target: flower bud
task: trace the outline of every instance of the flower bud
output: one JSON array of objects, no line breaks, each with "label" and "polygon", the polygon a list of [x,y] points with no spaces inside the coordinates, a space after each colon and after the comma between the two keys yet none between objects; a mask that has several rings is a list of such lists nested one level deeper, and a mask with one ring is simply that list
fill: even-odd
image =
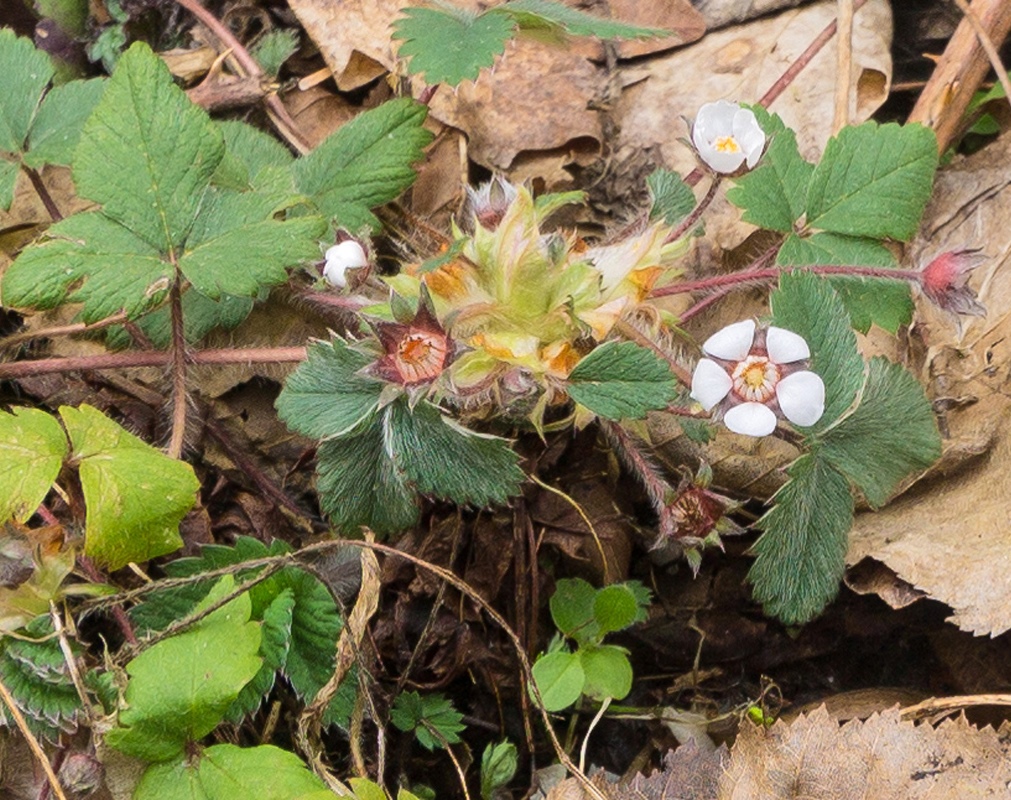
[{"label": "flower bud", "polygon": [[362,268],[368,266],[368,260],[364,249],[360,243],[352,239],[348,239],[332,246],[326,251],[323,272],[323,276],[330,285],[343,289],[347,284],[347,270]]},{"label": "flower bud", "polygon": [[973,316],[985,316],[987,309],[978,301],[975,291],[968,286],[968,279],[972,271],[986,259],[976,249],[963,249],[940,254],[920,270],[920,285],[925,295],[939,307],[952,313]]}]

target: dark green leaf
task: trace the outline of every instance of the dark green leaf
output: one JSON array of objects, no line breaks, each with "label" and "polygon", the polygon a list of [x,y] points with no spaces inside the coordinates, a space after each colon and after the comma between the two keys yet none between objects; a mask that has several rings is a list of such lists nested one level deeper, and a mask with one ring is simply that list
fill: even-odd
[{"label": "dark green leaf", "polygon": [[770,141],[769,147],[756,168],[736,180],[736,185],[727,192],[727,199],[743,210],[742,219],[761,227],[788,233],[792,231],[795,223],[804,213],[809,183],[815,167],[800,156],[794,132],[785,126],[780,117],[755,106],[753,110]]},{"label": "dark green leaf", "polygon": [[82,126],[95,108],[104,91],[104,78],[84,81],[72,81],[52,89],[46,94],[33,123],[29,138],[29,150],[24,157],[24,163],[31,167],[38,168],[46,164],[70,165],[76,147],[80,138]]},{"label": "dark green leaf", "polygon": [[557,580],[555,591],[549,602],[552,618],[557,628],[564,634],[581,642],[588,642],[599,638],[599,628],[594,616],[594,612],[597,590],[586,581],[580,578]]},{"label": "dark green leaf", "polygon": [[12,204],[16,183],[20,171],[19,164],[0,159],[0,209],[4,210],[8,210]]},{"label": "dark green leaf", "polygon": [[844,571],[848,532],[852,524],[854,503],[846,478],[834,469],[817,450],[796,461],[788,471],[790,479],[774,497],[774,506],[757,524],[764,532],[752,549],[757,557],[748,575],[756,597],[768,614],[789,625],[802,624],[816,617],[836,595]]},{"label": "dark green leaf", "polygon": [[882,125],[869,121],[859,126],[844,128],[828,142],[821,161],[812,174],[807,201],[807,224],[812,228],[855,236],[908,240],[915,234],[924,208],[930,196],[938,158],[936,137],[931,129],[917,124],[902,126],[892,123]]},{"label": "dark green leaf", "polygon": [[259,670],[252,680],[243,687],[236,699],[225,715],[225,720],[238,724],[246,716],[256,711],[274,684],[277,672],[285,667],[291,643],[292,614],[296,601],[292,590],[284,590],[278,594],[262,614],[261,639],[259,654],[263,661]]},{"label": "dark green leaf", "polygon": [[825,413],[811,430],[816,432],[826,429],[852,404],[863,382],[864,364],[856,345],[856,338],[850,326],[849,316],[836,292],[828,282],[810,273],[796,272],[782,275],[779,287],[770,297],[773,324],[801,335],[807,342],[812,353],[810,368],[822,378],[826,388]]},{"label": "dark green leaf", "polygon": [[695,208],[695,198],[692,190],[676,172],[660,168],[653,172],[646,180],[652,201],[650,216],[651,220],[663,219],[665,224],[671,226],[677,224]]},{"label": "dark green leaf", "polygon": [[120,59],[100,101],[84,127],[74,158],[73,177],[81,195],[103,204],[103,211],[161,252],[170,252],[183,243],[200,209],[203,194],[225,150],[221,134],[206,112],[194,105],[175,84],[166,66],[146,44],[137,42]]},{"label": "dark green leaf", "polygon": [[514,34],[515,22],[504,14],[475,14],[448,6],[443,8],[408,7],[402,10],[403,16],[393,23],[393,38],[404,42],[399,46],[398,55],[409,58],[409,73],[422,75],[428,84],[444,83],[454,86],[464,80],[477,78],[481,68],[493,66],[494,59],[504,51],[505,44]]},{"label": "dark green leaf", "polygon": [[464,504],[482,506],[506,502],[508,498],[517,494],[524,479],[524,472],[518,467],[519,458],[505,439],[473,432],[465,428],[429,402],[423,401],[410,410],[406,399],[400,399],[383,410],[384,434],[387,449],[405,477],[422,493]]},{"label": "dark green leaf", "polygon": [[360,114],[329,137],[311,153],[295,162],[293,168],[298,188],[313,199],[322,213],[341,226],[353,231],[378,225],[370,209],[392,200],[413,183],[416,175],[412,165],[421,159],[424,147],[432,141],[433,135],[423,127],[428,108],[409,98],[399,98]]},{"label": "dark green leaf", "polygon": [[0,93],[0,152],[19,153],[24,147],[43,92],[54,74],[52,63],[45,53],[36,49],[29,39],[18,37],[8,28],[0,28],[0,72],[3,76],[3,89]]},{"label": "dark green leaf", "polygon": [[213,180],[218,183],[220,171],[227,169],[237,183],[230,188],[247,189],[252,187],[254,179],[269,167],[275,167],[288,169],[294,160],[293,156],[277,139],[261,130],[243,122],[233,120],[218,122],[219,128],[224,137],[226,148],[225,155]]},{"label": "dark green leaf", "polygon": [[564,32],[574,36],[591,36],[603,39],[637,39],[661,36],[671,36],[672,32],[668,30],[635,26],[589,14],[553,0],[513,0],[486,13],[500,13],[510,15],[521,28],[561,28]]},{"label": "dark green leaf", "polygon": [[[407,732],[414,731],[419,742],[430,751],[444,746],[439,736],[447,743],[454,744],[460,741],[458,733],[467,727],[462,723],[462,716],[445,696],[439,693],[429,694],[422,696],[413,691],[399,694],[391,709],[390,718],[394,725],[401,730]],[[440,735],[435,735],[432,729]]]},{"label": "dark green leaf", "polygon": [[668,365],[656,354],[634,343],[613,341],[602,344],[579,362],[568,378],[567,391],[571,398],[601,417],[617,420],[625,418],[642,418],[650,411],[665,408],[677,395],[676,385]]},{"label": "dark green leaf", "polygon": [[824,434],[822,453],[824,458],[856,484],[864,494],[871,506],[876,508],[884,504],[903,478],[927,468],[941,456],[941,443],[932,407],[921,386],[902,366],[878,357],[870,360],[867,378],[859,405],[853,412]]},{"label": "dark green leaf", "polygon": [[291,29],[277,29],[265,33],[251,50],[251,54],[267,75],[276,77],[285,61],[298,49],[298,42],[299,38],[297,32]]}]

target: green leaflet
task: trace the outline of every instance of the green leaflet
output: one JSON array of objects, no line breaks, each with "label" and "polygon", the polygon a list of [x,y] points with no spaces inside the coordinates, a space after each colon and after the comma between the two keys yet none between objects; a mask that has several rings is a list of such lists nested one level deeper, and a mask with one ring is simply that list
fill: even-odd
[{"label": "green leaflet", "polygon": [[16,522],[24,522],[33,515],[48,493],[60,470],[67,452],[66,436],[58,422],[48,413],[36,409],[14,408],[12,414],[0,413],[0,522],[6,522],[13,518]]},{"label": "green leaflet", "polygon": [[39,168],[47,164],[70,165],[80,137],[82,127],[99,101],[105,88],[105,79],[97,79],[73,81],[53,88],[47,93],[36,114],[28,139],[28,151],[24,154],[23,161],[28,167]]},{"label": "green leaflet", "polygon": [[538,658],[532,669],[533,677],[539,691],[544,708],[549,712],[561,710],[570,706],[578,700],[582,693],[586,678],[579,654],[562,650],[549,653]]},{"label": "green leaflet", "polygon": [[666,225],[674,225],[687,216],[695,208],[695,198],[692,190],[677,173],[664,169],[657,169],[646,179],[652,201],[650,216],[651,220],[663,219]]},{"label": "green leaflet", "polygon": [[419,742],[429,751],[443,747],[443,743],[428,727],[434,728],[449,745],[461,742],[458,733],[467,727],[462,723],[462,715],[453,707],[452,702],[439,693],[432,693],[422,696],[418,692],[412,691],[398,694],[390,713],[390,719],[396,727],[405,732],[414,731]]},{"label": "green leaflet", "polygon": [[773,498],[775,505],[757,524],[764,532],[752,548],[756,559],[748,574],[748,580],[753,585],[755,598],[762,604],[765,612],[789,625],[802,624],[816,617],[836,595],[844,571],[848,532],[852,524],[854,503],[847,479],[833,467],[817,449],[797,460],[788,470],[790,479]]},{"label": "green leaflet", "polygon": [[114,571],[132,561],[141,562],[172,552],[183,545],[177,525],[194,503],[199,484],[190,465],[170,458],[126,431],[94,408],[83,405],[76,409],[64,406],[59,409],[72,444],[73,458],[79,462],[80,476],[87,509],[84,552],[102,566]]},{"label": "green leaflet", "polygon": [[925,470],[941,456],[941,441],[932,407],[921,386],[911,374],[900,365],[878,357],[871,359],[859,406],[822,436],[822,457],[859,487],[872,507],[877,508],[884,504],[902,480],[913,473]]},{"label": "green leaflet", "polygon": [[607,419],[642,418],[650,411],[664,408],[677,396],[677,388],[668,365],[654,353],[634,343],[613,341],[602,344],[579,362],[569,375],[566,390],[570,397],[596,414]]},{"label": "green leaflet", "polygon": [[628,656],[628,650],[614,645],[599,645],[590,647],[581,647],[577,652],[584,674],[584,682],[582,693],[596,700],[612,699],[620,700],[626,697],[632,688],[633,672]]}]

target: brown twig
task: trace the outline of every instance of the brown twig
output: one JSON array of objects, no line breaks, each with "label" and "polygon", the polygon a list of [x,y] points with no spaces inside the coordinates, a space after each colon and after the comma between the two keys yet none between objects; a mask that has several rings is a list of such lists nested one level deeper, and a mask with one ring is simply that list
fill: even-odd
[{"label": "brown twig", "polygon": [[38,339],[92,332],[125,322],[127,318],[125,313],[120,312],[92,323],[75,323],[34,330],[24,331],[11,335],[0,340],[0,349],[7,349],[26,342]]},{"label": "brown twig", "polygon": [[[0,380],[6,380],[79,370],[96,370],[156,366],[165,366],[172,363],[172,353],[167,351],[142,351],[138,352],[114,353],[92,356],[60,357],[0,364]],[[306,347],[278,347],[274,348],[252,348],[242,349],[230,348],[210,349],[189,352],[185,358],[189,364],[219,364],[286,363],[304,361],[306,356]]]},{"label": "brown twig", "polygon": [[986,54],[992,68],[1005,93],[1005,100],[1011,105],[1011,81],[1001,60],[1000,55],[990,36],[977,15],[965,0],[953,0],[973,29],[980,45]]},{"label": "brown twig", "polygon": [[42,768],[45,774],[50,787],[57,800],[68,800],[61,786],[49,760],[39,742],[30,729],[14,698],[4,683],[0,680],[0,698],[6,706],[17,727],[23,736]]},{"label": "brown twig", "polygon": [[38,171],[28,166],[22,165],[22,167],[51,218],[55,222],[62,220],[63,216],[44,183]]}]

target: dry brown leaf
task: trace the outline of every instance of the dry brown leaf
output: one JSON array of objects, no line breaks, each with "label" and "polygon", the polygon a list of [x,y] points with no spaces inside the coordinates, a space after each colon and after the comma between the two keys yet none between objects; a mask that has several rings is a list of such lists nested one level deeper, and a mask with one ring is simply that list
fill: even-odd
[{"label": "dry brown leaf", "polygon": [[791,723],[777,722],[769,731],[750,725],[743,728],[732,750],[730,764],[720,781],[718,800],[774,800],[790,798],[817,798],[821,800],[947,800],[976,797],[1006,797],[1011,779],[1011,747],[991,728],[976,729],[963,718],[943,722],[938,728],[901,721],[897,709],[871,716],[866,722],[852,721],[841,726],[822,708]]},{"label": "dry brown leaf", "polygon": [[878,513],[858,515],[852,535],[848,563],[855,564],[868,556],[886,564],[899,578],[954,609],[950,620],[966,631],[995,636],[1011,628],[1011,581],[1007,580],[1011,542],[1007,505],[1011,492],[1011,434],[1009,384],[1011,380],[1011,274],[1006,268],[1011,239],[1011,137],[1006,137],[970,158],[960,160],[939,175],[917,246],[920,262],[952,248],[981,247],[992,260],[978,269],[971,282],[988,308],[987,317],[961,322],[921,303],[919,330],[925,343],[923,377],[940,416],[945,452],[931,479]]}]

